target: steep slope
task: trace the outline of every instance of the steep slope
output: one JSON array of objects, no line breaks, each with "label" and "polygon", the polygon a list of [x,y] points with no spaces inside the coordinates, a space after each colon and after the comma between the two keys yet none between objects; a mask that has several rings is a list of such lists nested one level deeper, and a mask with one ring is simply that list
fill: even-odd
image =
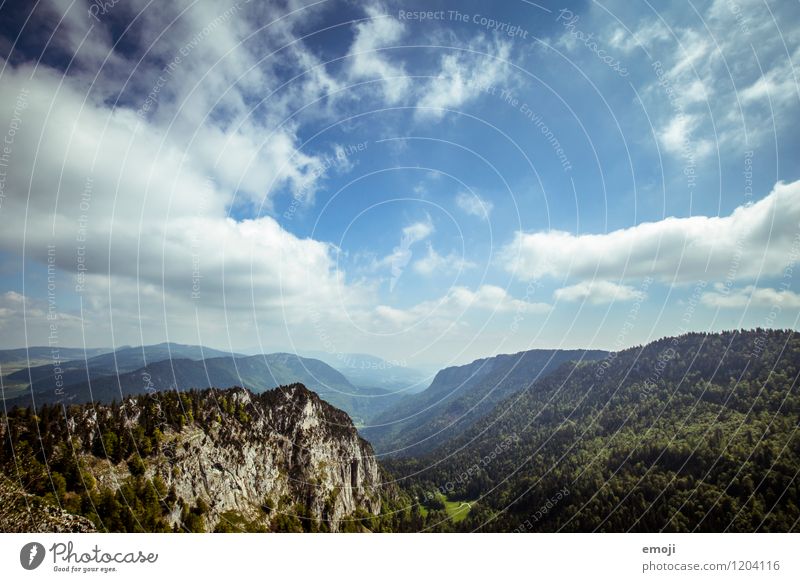
[{"label": "steep slope", "polygon": [[361,431],[379,452],[407,456],[423,454],[463,431],[492,410],[496,404],[511,395],[528,388],[564,363],[571,361],[582,362],[603,358],[607,352],[592,350],[533,350],[509,355],[503,355],[477,360],[467,365],[447,368],[437,374],[429,388],[422,393],[408,396],[391,408],[371,421],[371,426]]},{"label": "steep slope", "polygon": [[70,514],[53,504],[49,503],[38,497],[27,493],[5,476],[0,473],[0,532],[9,533],[42,533],[46,532],[65,533],[83,533],[96,531],[92,522],[84,517]]},{"label": "steep slope", "polygon": [[110,403],[129,395],[170,390],[187,390],[192,388],[244,386],[255,392],[261,392],[277,385],[298,382],[303,383],[333,405],[345,409],[358,422],[368,411],[370,406],[381,398],[371,392],[353,387],[342,374],[320,361],[287,354],[271,354],[258,356],[209,358],[197,361],[186,359],[162,360],[133,371],[116,375],[95,376],[90,382],[86,380],[84,370],[82,379],[73,383],[63,380],[63,386],[59,387],[55,378],[49,377],[33,383],[33,398],[28,394],[8,400],[7,405],[24,407],[58,402],[75,403],[95,402]]},{"label": "steep slope", "polygon": [[349,417],[298,383],[256,395],[242,388],[145,395],[127,399],[119,406],[97,405],[69,406],[65,416],[59,408],[43,407],[35,417],[30,410],[16,409],[0,422],[0,439],[3,443],[0,465],[6,474],[18,476],[33,494],[52,498],[70,511],[84,513],[102,530],[123,531],[215,530],[334,531],[350,528],[349,518],[378,514],[382,505],[379,470],[370,445],[359,436]]},{"label": "steep slope", "polygon": [[800,393],[800,336],[791,331],[759,331],[696,334],[664,339],[640,348],[632,348],[602,362],[574,367],[567,364],[533,388],[510,397],[471,429],[425,457],[389,462],[389,467],[419,499],[434,499],[438,493],[473,502],[469,517],[458,525],[465,530],[510,531],[790,531],[800,525],[800,483]]}]

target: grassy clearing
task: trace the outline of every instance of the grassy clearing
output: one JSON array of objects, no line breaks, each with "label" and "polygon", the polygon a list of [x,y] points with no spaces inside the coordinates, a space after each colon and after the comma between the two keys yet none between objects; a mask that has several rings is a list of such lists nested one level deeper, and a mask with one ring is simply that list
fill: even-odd
[{"label": "grassy clearing", "polygon": [[[475,500],[461,500],[455,501],[451,500],[446,496],[440,493],[437,493],[437,498],[443,503],[445,511],[448,517],[455,523],[463,521],[468,515]],[[424,517],[426,517],[430,511],[423,503],[419,505],[420,514]]]},{"label": "grassy clearing", "polygon": [[475,500],[461,501],[450,501],[446,496],[443,500],[445,505],[445,510],[447,514],[454,523],[457,523],[464,520],[470,512],[472,504]]}]

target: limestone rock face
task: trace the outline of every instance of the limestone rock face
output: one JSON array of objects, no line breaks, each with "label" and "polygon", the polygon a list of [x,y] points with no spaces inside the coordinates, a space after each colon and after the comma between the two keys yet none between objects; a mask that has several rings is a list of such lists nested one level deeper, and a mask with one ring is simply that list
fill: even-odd
[{"label": "limestone rock face", "polygon": [[[378,515],[381,505],[381,485],[378,465],[370,444],[359,436],[349,416],[325,402],[302,385],[295,384],[256,395],[242,388],[226,389],[225,394],[237,412],[214,409],[212,422],[189,421],[179,430],[165,430],[159,452],[145,458],[145,476],[159,476],[177,498],[192,505],[201,500],[209,507],[204,516],[207,530],[213,530],[227,512],[236,512],[244,518],[268,525],[277,513],[297,514],[297,507],[305,507],[305,516],[335,532],[341,529],[342,521],[359,510]],[[128,473],[125,462],[117,464],[95,460],[91,471],[101,486],[114,488]],[[120,407],[132,428],[139,422],[140,411],[135,400],[126,400]],[[177,503],[169,518],[172,524],[179,524],[181,508]],[[92,411],[82,422],[92,424]],[[208,390],[207,395],[211,401],[214,393]]]},{"label": "limestone rock face", "polygon": [[94,525],[86,518],[68,513],[53,505],[44,502],[35,496],[28,494],[10,479],[0,474],[0,531],[7,533],[42,533],[46,532],[63,533],[83,533],[96,531]]},{"label": "limestone rock face", "polygon": [[316,520],[327,523],[331,531],[338,531],[342,519],[361,509],[376,515],[380,510],[380,476],[371,446],[359,436],[349,417],[343,412],[332,407],[301,385],[292,385],[257,397],[246,390],[236,390],[234,397],[248,412],[250,419],[248,423],[226,422],[222,418],[207,432],[191,424],[178,433],[168,434],[164,453],[150,469],[160,475],[169,488],[174,485],[176,493],[185,500],[204,499],[210,508],[208,520],[213,521],[226,511],[235,510],[244,516],[257,517],[264,504],[270,502],[280,511],[293,511],[292,506],[302,503]]}]

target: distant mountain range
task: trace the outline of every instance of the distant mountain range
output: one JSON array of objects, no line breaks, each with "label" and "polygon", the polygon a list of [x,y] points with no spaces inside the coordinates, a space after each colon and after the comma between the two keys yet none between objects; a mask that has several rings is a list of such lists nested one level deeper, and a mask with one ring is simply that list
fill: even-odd
[{"label": "distant mountain range", "polygon": [[[205,358],[232,356],[240,355],[200,346],[171,343],[163,343],[154,345],[134,347],[125,346],[113,351],[91,356],[73,348],[59,349],[61,379],[64,385],[75,383],[94,377],[134,371],[154,363],[172,359],[201,360]],[[56,372],[54,361],[48,363],[19,370],[5,377],[15,383],[33,383],[35,391],[38,383],[53,383]],[[76,350],[81,352],[75,357]],[[52,355],[47,355],[52,361]],[[19,350],[8,350],[15,352]]]},{"label": "distant mountain range", "polygon": [[355,353],[334,353],[318,351],[304,353],[305,356],[319,359],[345,375],[354,385],[378,388],[392,392],[398,392],[404,394],[411,394],[424,391],[429,385],[433,375],[407,366],[403,362],[388,361],[378,357],[367,354]]},{"label": "distant mountain range", "polygon": [[34,379],[25,393],[6,399],[7,406],[26,406],[59,403],[76,403],[121,401],[125,396],[172,390],[183,391],[194,388],[242,386],[259,393],[281,385],[302,382],[331,404],[344,410],[359,424],[400,398],[388,392],[373,388],[356,387],[342,374],[321,361],[283,353],[254,356],[228,355],[220,351],[202,347],[176,344],[160,344],[135,348],[125,348],[85,360],[75,360],[62,363],[59,370],[52,364],[39,365],[9,374],[7,380],[18,383]]},{"label": "distant mountain range", "polygon": [[437,374],[429,388],[422,393],[406,396],[395,405],[372,419],[369,426],[361,431],[373,445],[377,452],[405,456],[422,454],[460,433],[491,411],[500,402],[519,391],[528,389],[563,364],[574,361],[575,365],[605,357],[607,352],[595,350],[533,350],[509,355],[502,355],[478,360],[466,365],[446,368]]},{"label": "distant mountain range", "polygon": [[[18,348],[14,349],[0,350],[0,364],[37,361],[42,360],[53,360],[53,348],[46,346],[33,346],[29,348]],[[77,359],[86,357],[90,358],[105,353],[111,352],[111,348],[90,348],[85,350],[82,348],[56,348],[59,356],[62,360]]]}]

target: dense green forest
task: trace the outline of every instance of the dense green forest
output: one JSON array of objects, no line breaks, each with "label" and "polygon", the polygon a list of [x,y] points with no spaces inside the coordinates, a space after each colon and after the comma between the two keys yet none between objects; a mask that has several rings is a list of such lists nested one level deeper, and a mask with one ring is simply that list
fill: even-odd
[{"label": "dense green forest", "polygon": [[759,330],[716,334],[691,334],[612,354],[604,361],[565,367],[530,389],[500,404],[491,415],[464,434],[423,458],[386,461],[386,465],[409,495],[439,510],[442,496],[471,503],[468,516],[460,522],[428,520],[426,526],[434,530],[489,531],[705,531],[797,531],[800,517],[798,475],[800,468],[800,399],[797,384],[800,361],[800,340],[794,332]]}]

